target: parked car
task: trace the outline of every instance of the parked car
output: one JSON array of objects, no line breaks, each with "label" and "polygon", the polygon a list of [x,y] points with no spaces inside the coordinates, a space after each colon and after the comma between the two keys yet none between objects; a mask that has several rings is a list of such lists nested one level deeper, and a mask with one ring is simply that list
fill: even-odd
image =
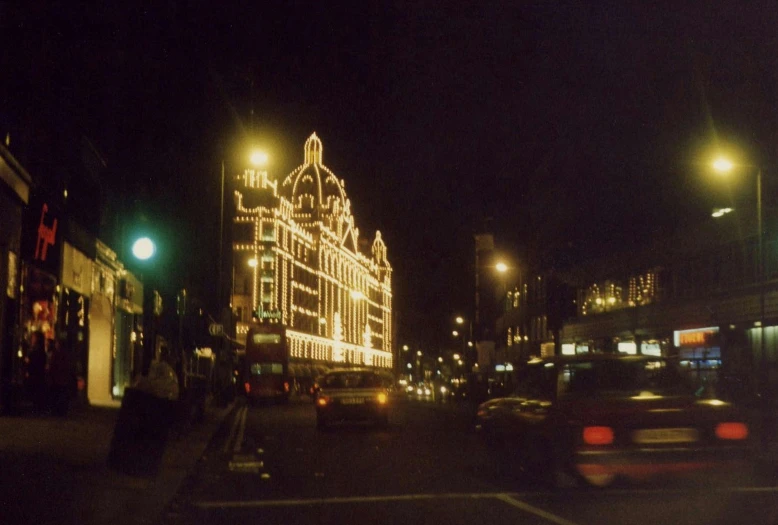
[{"label": "parked car", "polygon": [[705,399],[697,396],[692,385],[672,361],[660,357],[601,355],[559,357],[532,361],[517,374],[517,387],[511,395],[490,400],[479,405],[476,416],[476,427],[496,446],[506,447],[524,468],[554,485],[571,484],[581,479],[594,486],[607,486],[620,477],[638,480],[654,476],[739,467],[747,471],[752,442],[750,430],[745,414],[729,403],[716,399]]},{"label": "parked car", "polygon": [[329,371],[318,383],[318,391],[316,397],[317,427],[321,429],[335,423],[346,421],[370,421],[380,426],[388,426],[390,406],[389,386],[392,380],[371,369],[344,369]]}]

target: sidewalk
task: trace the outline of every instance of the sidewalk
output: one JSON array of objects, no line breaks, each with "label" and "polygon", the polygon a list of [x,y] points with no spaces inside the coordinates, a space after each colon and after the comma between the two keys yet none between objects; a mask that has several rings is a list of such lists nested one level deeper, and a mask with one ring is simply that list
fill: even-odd
[{"label": "sidewalk", "polygon": [[109,469],[106,461],[119,409],[90,407],[71,411],[65,419],[48,416],[0,416],[0,523],[45,525],[49,523],[91,525],[105,524],[116,525],[157,524],[163,510],[202,454],[211,438],[233,406],[221,408],[209,403],[203,422],[192,425],[186,435],[169,437],[158,475],[152,479],[128,476]]}]

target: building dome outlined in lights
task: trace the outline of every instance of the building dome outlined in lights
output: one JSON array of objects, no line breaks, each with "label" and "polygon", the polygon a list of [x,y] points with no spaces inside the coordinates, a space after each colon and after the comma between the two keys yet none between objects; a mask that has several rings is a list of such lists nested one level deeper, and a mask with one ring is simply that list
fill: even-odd
[{"label": "building dome outlined in lights", "polygon": [[362,237],[356,223],[345,188],[345,182],[323,164],[323,144],[315,132],[305,141],[303,163],[286,176],[277,179],[261,169],[248,169],[236,177],[233,258],[234,279],[232,305],[238,319],[236,338],[240,341],[246,335],[252,312],[274,312],[285,326],[291,352],[293,370],[300,376],[316,375],[326,368],[351,364],[388,369],[392,367],[392,269],[387,256],[387,248],[380,231],[376,231],[372,240]]}]

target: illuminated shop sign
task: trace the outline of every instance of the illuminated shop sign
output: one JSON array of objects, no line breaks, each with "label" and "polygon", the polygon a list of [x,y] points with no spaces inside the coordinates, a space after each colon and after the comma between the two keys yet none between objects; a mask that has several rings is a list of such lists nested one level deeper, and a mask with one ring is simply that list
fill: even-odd
[{"label": "illuminated shop sign", "polygon": [[255,313],[257,318],[263,320],[275,320],[280,321],[282,317],[282,312],[279,310],[259,310]]},{"label": "illuminated shop sign", "polygon": [[719,327],[707,327],[698,329],[675,331],[674,334],[674,343],[676,347],[699,347],[713,344],[717,344],[717,339],[719,331]]},{"label": "illuminated shop sign", "polygon": [[644,355],[661,356],[661,348],[659,343],[655,342],[643,342],[641,346],[641,353]]},{"label": "illuminated shop sign", "polygon": [[62,218],[55,204],[51,202],[43,195],[34,194],[31,199],[29,206],[24,211],[21,259],[33,263],[38,267],[57,276],[60,272],[61,251],[60,242],[61,232],[60,223]]}]

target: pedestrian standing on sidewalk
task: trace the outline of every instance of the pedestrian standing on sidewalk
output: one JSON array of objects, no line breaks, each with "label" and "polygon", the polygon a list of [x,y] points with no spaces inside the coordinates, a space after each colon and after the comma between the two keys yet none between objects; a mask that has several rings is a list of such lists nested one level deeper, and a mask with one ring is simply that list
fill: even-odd
[{"label": "pedestrian standing on sidewalk", "polygon": [[40,331],[36,331],[31,334],[31,342],[30,351],[27,357],[27,382],[28,392],[36,412],[44,412],[46,408],[46,376],[47,356],[45,347],[46,341],[44,333]]},{"label": "pedestrian standing on sidewalk", "polygon": [[59,416],[64,416],[68,413],[70,393],[74,379],[72,371],[72,366],[69,352],[62,341],[58,340],[53,343],[52,351],[49,362],[50,407],[53,414]]}]

